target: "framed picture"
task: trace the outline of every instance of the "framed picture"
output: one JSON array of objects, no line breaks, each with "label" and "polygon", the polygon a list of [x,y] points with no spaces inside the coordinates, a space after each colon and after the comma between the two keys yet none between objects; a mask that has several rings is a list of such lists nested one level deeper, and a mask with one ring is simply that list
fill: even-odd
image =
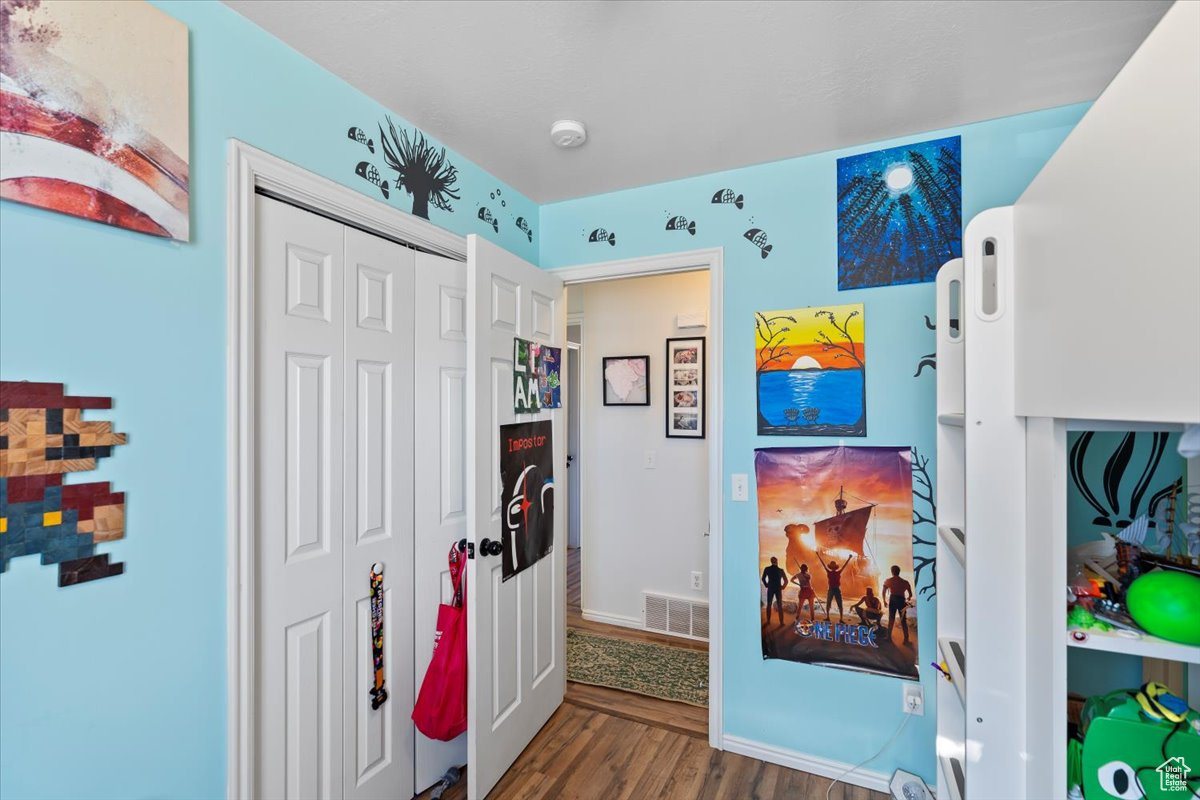
[{"label": "framed picture", "polygon": [[[190,239],[189,92],[189,33],[186,25],[151,4],[0,0],[0,16],[3,20],[3,112],[0,116],[0,160],[4,165],[1,198],[138,232],[185,242]],[[136,42],[136,47],[113,47],[117,40]]]},{"label": "framed picture", "polygon": [[603,357],[603,402],[605,406],[613,405],[650,406],[649,379],[649,367],[650,357],[647,355],[631,356]]},{"label": "framed picture", "polygon": [[666,437],[671,438],[705,438],[706,397],[705,393],[706,379],[705,337],[689,338],[671,338],[666,340]]}]

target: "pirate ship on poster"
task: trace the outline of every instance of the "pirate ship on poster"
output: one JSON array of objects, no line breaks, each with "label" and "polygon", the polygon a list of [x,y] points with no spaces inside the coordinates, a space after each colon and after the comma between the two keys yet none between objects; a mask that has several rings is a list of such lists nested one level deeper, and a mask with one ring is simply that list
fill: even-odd
[{"label": "pirate ship on poster", "polygon": [[824,447],[816,448],[765,448],[756,450],[756,472],[759,509],[760,583],[760,612],[763,657],[917,679],[918,642],[912,535],[912,473],[910,448],[883,447]]}]

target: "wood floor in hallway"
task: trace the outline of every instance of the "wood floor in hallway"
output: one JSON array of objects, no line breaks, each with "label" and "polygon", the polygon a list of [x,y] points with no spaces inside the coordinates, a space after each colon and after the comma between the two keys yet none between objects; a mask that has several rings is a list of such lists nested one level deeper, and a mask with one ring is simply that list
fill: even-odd
[{"label": "wood floor in hallway", "polygon": [[[488,796],[488,800],[754,800],[823,800],[830,781],[824,778],[708,747],[706,709],[614,690],[569,682],[565,701]],[[580,608],[580,562],[578,550],[568,550],[568,625],[606,634],[707,650],[707,644],[582,620]],[[830,800],[887,800],[885,795],[858,787],[840,784],[831,793]],[[443,796],[444,800],[466,800],[465,778]]]}]

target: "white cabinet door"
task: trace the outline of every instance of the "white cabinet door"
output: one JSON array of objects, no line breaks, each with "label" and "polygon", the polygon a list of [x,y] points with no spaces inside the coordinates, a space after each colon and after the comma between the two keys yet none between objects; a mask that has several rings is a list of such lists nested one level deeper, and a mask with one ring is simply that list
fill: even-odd
[{"label": "white cabinet door", "polygon": [[[342,616],[345,633],[341,659],[345,669],[343,714],[344,796],[347,800],[389,800],[414,794],[413,654],[413,323],[414,250],[349,227],[344,229],[345,298],[344,515],[343,539],[344,567]],[[388,701],[373,711],[369,692],[375,681],[372,658],[369,574],[374,562],[384,567],[384,665]]]},{"label": "white cabinet door", "polygon": [[[565,688],[565,503],[555,503],[553,552],[507,582],[502,582],[501,556],[485,556],[479,551],[482,538],[500,539],[499,425],[514,422],[512,377],[513,339],[517,336],[565,349],[565,309],[562,280],[473,235],[468,237],[468,292],[467,513],[470,539],[475,543],[476,557],[468,562],[468,760],[468,797],[474,800],[484,797],[562,702]],[[565,482],[565,427],[562,409],[523,418],[553,421],[554,475]]]},{"label": "white cabinet door", "polygon": [[342,720],[343,552],[342,548],[343,276],[343,225],[260,196],[257,203],[257,342],[256,429],[259,463],[256,468],[258,603],[257,657],[258,783],[255,796],[275,798],[326,798],[342,792]]},{"label": "white cabinet door", "polygon": [[[416,255],[416,337],[415,348],[416,426],[413,434],[416,453],[415,496],[415,686],[419,689],[431,658],[439,604],[453,600],[447,560],[449,547],[467,536],[466,507],[466,264],[423,252]],[[421,792],[437,781],[448,767],[467,763],[466,734],[448,743],[430,739],[417,732],[416,737],[416,789]]]}]

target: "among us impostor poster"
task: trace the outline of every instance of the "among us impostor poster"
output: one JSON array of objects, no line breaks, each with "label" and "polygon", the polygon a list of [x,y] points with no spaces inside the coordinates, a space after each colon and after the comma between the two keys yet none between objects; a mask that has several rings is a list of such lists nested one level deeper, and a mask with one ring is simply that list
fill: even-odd
[{"label": "among us impostor poster", "polygon": [[759,580],[763,657],[917,679],[918,638],[912,546],[912,476],[910,447],[804,447],[757,449],[755,459],[759,520]]},{"label": "among us impostor poster", "polygon": [[552,423],[547,421],[503,425],[500,429],[500,464],[502,483],[501,507],[502,577],[506,581],[535,563],[552,551],[554,536],[554,497]]}]

